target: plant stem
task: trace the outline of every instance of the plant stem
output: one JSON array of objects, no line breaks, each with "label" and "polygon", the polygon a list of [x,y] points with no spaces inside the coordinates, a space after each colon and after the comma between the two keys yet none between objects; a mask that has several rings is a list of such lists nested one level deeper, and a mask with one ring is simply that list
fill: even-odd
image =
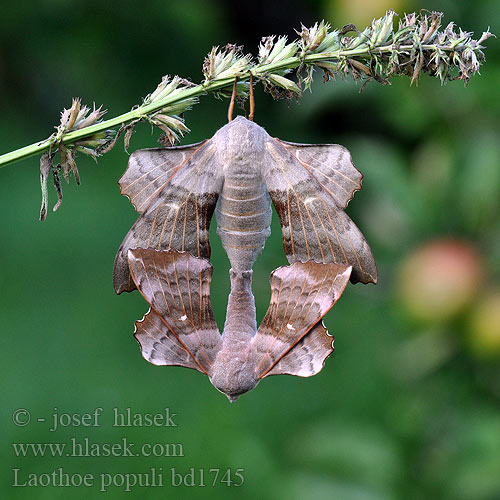
[{"label": "plant stem", "polygon": [[[222,88],[231,84],[235,78],[227,78],[215,81],[206,86],[200,85],[178,92],[174,98],[167,98],[160,100],[148,105],[142,106],[113,118],[98,123],[63,135],[62,140],[63,144],[69,144],[90,136],[96,133],[117,127],[136,119],[163,108],[167,105],[174,104],[187,98],[204,94]],[[50,146],[55,142],[51,137],[42,141],[10,152],[0,156],[0,168],[12,163],[49,150]]]},{"label": "plant stem", "polygon": [[[232,76],[221,79],[216,79],[206,83],[183,89],[175,94],[142,106],[110,119],[102,121],[96,124],[64,134],[61,141],[65,144],[71,144],[99,132],[114,128],[151,114],[168,106],[192,97],[203,95],[232,85],[236,76]],[[250,72],[256,77],[282,70],[294,69],[305,63],[312,63],[322,61],[336,62],[345,58],[368,58],[372,55],[388,53],[394,50],[394,44],[370,48],[366,45],[354,49],[305,55],[305,57],[291,57],[274,63],[254,65],[249,71],[237,76],[240,82],[249,79]],[[55,137],[51,136],[47,139],[13,151],[0,156],[0,168],[25,158],[48,151],[55,142]],[[445,51],[452,51],[452,47],[433,44],[419,46],[420,51],[439,49]],[[415,45],[397,46],[398,51],[410,51],[416,49]]]}]

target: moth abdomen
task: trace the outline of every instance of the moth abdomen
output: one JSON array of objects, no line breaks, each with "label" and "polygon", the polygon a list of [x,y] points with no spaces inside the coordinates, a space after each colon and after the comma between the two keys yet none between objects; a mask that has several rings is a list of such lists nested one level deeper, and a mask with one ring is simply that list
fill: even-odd
[{"label": "moth abdomen", "polygon": [[240,176],[235,172],[233,176],[228,176],[224,184],[223,189],[216,208],[216,213],[218,232],[225,250],[231,263],[232,268],[238,271],[251,270],[257,257],[261,252],[270,233],[270,226],[272,214],[270,197],[264,187],[258,171],[254,176]]}]

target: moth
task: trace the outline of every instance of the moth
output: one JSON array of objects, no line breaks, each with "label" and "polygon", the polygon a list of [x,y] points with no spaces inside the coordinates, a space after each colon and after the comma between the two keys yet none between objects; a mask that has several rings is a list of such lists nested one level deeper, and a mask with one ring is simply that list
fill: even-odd
[{"label": "moth", "polygon": [[[189,146],[140,150],[131,155],[128,168],[120,180],[121,189],[141,215],[126,236],[115,258],[114,285],[117,293],[139,289],[151,306],[151,312],[138,324],[136,334],[146,358],[156,364],[178,364],[197,369],[209,375],[213,384],[232,399],[254,387],[261,378],[270,374],[285,373],[306,376],[317,373],[332,350],[332,340],[320,320],[340,296],[349,278],[354,282],[377,282],[377,270],[370,248],[359,230],[343,210],[361,184],[362,174],[354,167],[348,150],[340,145],[311,145],[286,142],[272,137],[259,125],[240,116],[219,129],[211,139]],[[282,227],[284,248],[290,266],[277,269],[271,276],[272,297],[270,308],[258,331],[255,324],[255,306],[251,288],[252,267],[270,233],[271,203],[275,205]],[[223,335],[216,330],[209,300],[210,264],[209,225],[215,210],[218,232],[231,264],[231,290]],[[196,353],[201,350],[204,358],[199,360]],[[328,287],[321,279],[328,277]],[[164,343],[169,349],[158,349]]]}]

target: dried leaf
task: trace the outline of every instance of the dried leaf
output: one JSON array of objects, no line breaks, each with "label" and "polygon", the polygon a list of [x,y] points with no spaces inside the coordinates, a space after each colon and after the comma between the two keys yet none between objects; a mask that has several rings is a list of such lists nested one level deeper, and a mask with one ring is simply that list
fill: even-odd
[{"label": "dried leaf", "polygon": [[60,168],[61,170],[61,165],[57,165],[57,167],[52,167],[52,171],[54,183],[54,185],[56,189],[58,197],[58,200],[56,204],[53,208],[53,212],[57,211],[60,206],[62,202],[63,195],[61,185],[59,174]]},{"label": "dried leaf", "polygon": [[45,221],[47,213],[48,197],[47,180],[49,175],[52,163],[51,155],[47,152],[42,155],[40,159],[40,181],[41,185],[42,201],[40,213],[40,221]]},{"label": "dried leaf", "polygon": [[131,127],[127,127],[125,132],[124,139],[124,149],[128,154],[128,150],[130,142],[133,132],[133,126]]}]

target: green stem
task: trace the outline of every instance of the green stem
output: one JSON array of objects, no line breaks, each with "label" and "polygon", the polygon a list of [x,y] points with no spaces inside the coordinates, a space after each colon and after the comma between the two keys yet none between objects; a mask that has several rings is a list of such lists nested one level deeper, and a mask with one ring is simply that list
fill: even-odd
[{"label": "green stem", "polygon": [[[235,77],[233,76],[187,88],[175,93],[175,96],[169,96],[149,104],[140,106],[132,110],[118,116],[78,130],[64,134],[62,138],[63,143],[70,144],[99,132],[112,129],[155,112],[167,106],[189,98],[209,93],[232,85]],[[350,50],[341,50],[333,52],[313,54],[308,55],[303,58],[299,57],[291,57],[275,63],[254,66],[250,71],[255,76],[263,75],[282,70],[298,68],[302,62],[337,61],[343,58],[356,57],[368,57],[372,54],[388,53],[394,50],[393,44],[370,49],[366,45]],[[10,152],[0,156],[0,168],[15,162],[46,151],[55,143],[55,137],[51,136],[47,139]],[[398,46],[398,51],[410,51],[416,47],[412,45]],[[435,50],[437,45],[422,45],[420,50]],[[249,79],[249,73],[237,76],[240,82]],[[448,46],[438,46],[442,50],[454,50]]]}]

